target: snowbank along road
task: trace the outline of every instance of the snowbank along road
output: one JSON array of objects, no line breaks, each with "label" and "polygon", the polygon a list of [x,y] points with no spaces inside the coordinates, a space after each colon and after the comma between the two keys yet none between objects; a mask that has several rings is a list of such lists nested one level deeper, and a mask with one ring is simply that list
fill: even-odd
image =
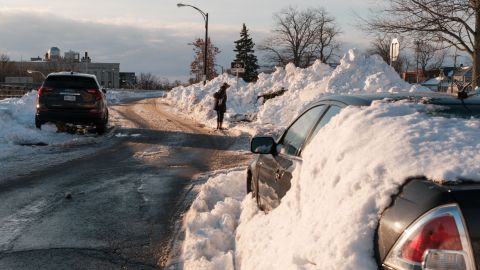
[{"label": "snowbank along road", "polygon": [[[162,103],[162,99],[146,99],[110,107],[111,121],[116,127],[96,143],[46,151],[49,146],[38,147],[40,155],[29,159],[36,169],[22,174],[22,168],[2,168],[0,190],[0,269],[141,269],[174,268],[171,250],[175,222],[179,220],[190,202],[186,198],[189,190],[195,184],[192,180],[196,174],[222,168],[232,168],[246,163],[250,156],[238,150],[247,148],[248,137],[229,136],[225,133],[213,133],[202,126],[182,119],[170,112],[170,108]],[[90,149],[79,156],[70,156],[78,153],[79,148]],[[18,160],[20,164],[27,166],[28,162]],[[57,161],[49,162],[50,158]]]}]

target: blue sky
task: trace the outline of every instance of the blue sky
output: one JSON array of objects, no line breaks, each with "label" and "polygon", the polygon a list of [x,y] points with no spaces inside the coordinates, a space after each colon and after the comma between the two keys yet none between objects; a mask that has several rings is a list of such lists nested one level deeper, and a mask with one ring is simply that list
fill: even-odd
[{"label": "blue sky", "polygon": [[[177,8],[177,0],[105,0],[98,1],[86,0],[81,1],[51,0],[42,1],[36,0],[0,0],[0,35],[2,39],[0,46],[0,53],[7,53],[13,60],[28,59],[34,56],[41,56],[52,46],[57,46],[64,52],[71,49],[82,53],[87,50],[94,61],[113,62],[120,62],[122,71],[149,72],[163,78],[186,80],[189,76],[189,65],[193,58],[192,48],[187,44],[196,38],[205,36],[202,16],[194,9],[186,7]],[[289,5],[294,5],[301,9],[311,7],[324,7],[337,21],[342,30],[341,40],[344,45],[344,50],[351,47],[366,48],[369,39],[355,27],[355,13],[363,15],[382,0],[306,0],[293,2],[284,0],[246,0],[242,1],[218,0],[190,1],[182,0],[182,3],[193,5],[209,13],[209,35],[216,46],[222,51],[217,60],[218,64],[227,67],[233,58],[233,41],[238,39],[242,23],[246,23],[256,44],[260,44],[269,33],[272,23],[272,14]]]}]

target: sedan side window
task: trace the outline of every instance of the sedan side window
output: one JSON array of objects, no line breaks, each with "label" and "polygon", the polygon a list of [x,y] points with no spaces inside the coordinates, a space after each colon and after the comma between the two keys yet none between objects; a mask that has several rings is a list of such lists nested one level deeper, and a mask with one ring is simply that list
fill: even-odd
[{"label": "sedan side window", "polygon": [[333,105],[329,107],[327,111],[317,125],[311,136],[311,138],[314,138],[315,136],[321,128],[327,124],[332,118],[340,112],[342,108],[338,106]]},{"label": "sedan side window", "polygon": [[322,115],[324,108],[324,104],[313,108],[306,112],[293,123],[286,132],[280,144],[282,144],[280,151],[281,153],[291,155],[296,155],[298,154],[314,124],[318,121],[319,117]]}]

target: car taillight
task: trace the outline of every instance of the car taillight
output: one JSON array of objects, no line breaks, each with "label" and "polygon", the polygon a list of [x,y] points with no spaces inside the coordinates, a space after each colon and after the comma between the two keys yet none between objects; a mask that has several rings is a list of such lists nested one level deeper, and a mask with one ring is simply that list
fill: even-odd
[{"label": "car taillight", "polygon": [[38,96],[40,96],[44,94],[45,92],[49,92],[53,90],[54,89],[50,88],[42,86],[42,88],[41,86],[38,90]]},{"label": "car taillight", "polygon": [[389,253],[385,261],[386,265],[395,269],[403,270],[422,269],[436,270],[445,269],[455,269],[474,270],[475,266],[467,232],[461,212],[457,205],[453,204],[439,207],[432,210],[421,217],[410,226],[402,235]]},{"label": "car taillight", "polygon": [[99,90],[95,89],[87,89],[86,91],[91,94],[95,95],[95,99],[97,100],[101,100],[102,99],[102,95]]}]

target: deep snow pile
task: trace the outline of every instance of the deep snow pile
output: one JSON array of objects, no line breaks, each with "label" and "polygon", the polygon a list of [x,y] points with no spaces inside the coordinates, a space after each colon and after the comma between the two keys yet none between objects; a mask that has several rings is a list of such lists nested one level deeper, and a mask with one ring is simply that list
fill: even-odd
[{"label": "deep snow pile", "polygon": [[[185,223],[189,237],[184,241],[186,266],[196,266],[188,269],[228,269],[235,262],[236,269],[354,269],[377,269],[374,258],[373,243],[374,231],[380,215],[390,201],[391,196],[408,176],[424,175],[435,181],[454,181],[459,176],[480,180],[480,138],[478,134],[480,120],[450,119],[428,115],[433,106],[403,102],[389,103],[378,100],[368,107],[350,107],[345,109],[320,131],[304,151],[302,170],[295,170],[291,188],[278,207],[266,215],[257,211],[253,200],[244,194],[245,174],[221,175],[208,181],[203,190],[218,190],[211,196],[201,196],[202,203],[194,204]],[[210,235],[226,236],[235,234],[235,244],[222,245],[223,238]],[[240,224],[235,232],[225,232],[233,227],[229,224]],[[234,262],[228,260],[229,254],[235,254]],[[244,196],[239,216],[238,205]],[[231,195],[230,185],[237,194]],[[223,220],[228,220],[229,226],[224,226]]]},{"label": "deep snow pile", "polygon": [[[226,120],[230,126],[236,125],[240,115],[257,114],[257,120],[247,125],[255,134],[259,130],[282,128],[292,121],[305,107],[325,94],[339,94],[359,92],[393,92],[426,90],[411,85],[403,81],[393,69],[389,66],[378,56],[368,56],[352,48],[342,59],[339,66],[334,70],[318,61],[310,67],[303,69],[290,64],[283,68],[278,68],[271,74],[260,74],[257,82],[248,84],[239,79],[238,86],[235,78],[224,74],[208,82],[205,86],[201,83],[185,87],[181,86],[174,89],[167,94],[167,100],[181,110],[191,115],[200,122],[208,123],[213,127],[216,115],[213,109],[213,93],[218,90],[222,82],[228,82],[231,86],[227,91],[228,96]],[[256,98],[261,94],[279,91],[282,87],[288,90],[284,95],[268,101],[264,104]]]},{"label": "deep snow pile", "polygon": [[207,184],[203,185],[197,197],[193,203],[185,218],[187,221],[186,240],[183,247],[184,269],[202,269],[235,270],[234,265],[235,229],[238,225],[238,221],[240,217],[242,201],[245,196],[245,183],[240,179],[245,179],[245,175],[244,171],[237,171],[233,170],[226,173],[222,173],[209,179]]},{"label": "deep snow pile", "polygon": [[41,143],[45,144],[60,143],[64,143],[71,140],[78,140],[80,137],[62,133],[56,133],[57,130],[55,126],[47,124],[40,130],[35,127],[34,116],[35,118],[35,106],[37,91],[32,91],[20,98],[13,98],[4,100],[0,100],[0,158],[8,156],[14,155],[18,146],[26,144],[37,144]]}]

